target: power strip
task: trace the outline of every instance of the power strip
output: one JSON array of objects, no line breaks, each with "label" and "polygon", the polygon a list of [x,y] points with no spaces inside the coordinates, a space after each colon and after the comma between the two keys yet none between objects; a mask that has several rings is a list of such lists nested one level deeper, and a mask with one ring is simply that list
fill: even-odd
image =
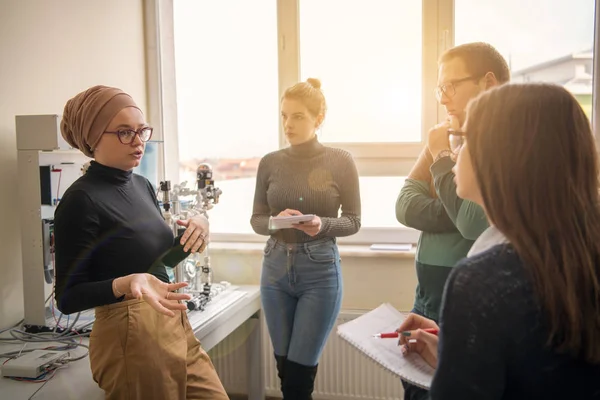
[{"label": "power strip", "polygon": [[2,366],[1,372],[3,377],[27,378],[34,379],[45,373],[55,363],[60,362],[69,357],[69,351],[38,350],[34,350],[19,357],[8,361]]},{"label": "power strip", "polygon": [[[57,328],[53,326],[47,325],[34,325],[24,324],[22,327],[23,331],[30,333],[58,333],[58,334],[66,332],[66,328]],[[87,334],[91,333],[91,327],[81,329],[72,329],[71,332],[75,334]]]}]

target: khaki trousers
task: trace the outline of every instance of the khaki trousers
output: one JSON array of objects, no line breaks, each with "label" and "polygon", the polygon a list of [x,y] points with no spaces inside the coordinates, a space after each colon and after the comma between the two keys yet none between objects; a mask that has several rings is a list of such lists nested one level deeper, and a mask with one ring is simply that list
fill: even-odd
[{"label": "khaki trousers", "polygon": [[130,300],[96,308],[96,317],[90,339],[90,361],[93,378],[106,393],[106,400],[183,400],[188,399],[227,400],[228,398],[210,359],[194,335],[185,311],[175,311],[175,317],[169,317],[159,313],[143,300]]}]

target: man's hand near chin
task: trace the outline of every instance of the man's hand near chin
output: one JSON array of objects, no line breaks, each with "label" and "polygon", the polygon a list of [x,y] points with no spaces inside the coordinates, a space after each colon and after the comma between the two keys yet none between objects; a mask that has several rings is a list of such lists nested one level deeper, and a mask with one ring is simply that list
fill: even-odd
[{"label": "man's hand near chin", "polygon": [[451,129],[460,130],[460,123],[457,117],[452,115],[448,117],[448,119],[442,123],[438,124],[429,131],[427,145],[434,161],[439,154],[439,153],[445,150],[450,150],[450,147],[448,135],[448,130]]}]

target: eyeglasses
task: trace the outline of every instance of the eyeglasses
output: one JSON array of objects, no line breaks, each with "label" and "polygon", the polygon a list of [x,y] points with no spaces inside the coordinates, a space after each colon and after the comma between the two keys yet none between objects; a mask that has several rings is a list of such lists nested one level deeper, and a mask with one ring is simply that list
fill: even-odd
[{"label": "eyeglasses", "polygon": [[467,77],[447,82],[436,87],[434,91],[438,102],[444,94],[449,98],[453,97],[456,93],[456,85],[470,80],[476,80],[480,78],[473,76],[469,76]]},{"label": "eyeglasses", "polygon": [[452,129],[447,130],[448,134],[450,148],[451,152],[455,155],[459,153],[466,140],[465,132],[459,131]]},{"label": "eyeglasses", "polygon": [[145,142],[149,141],[152,136],[153,131],[153,127],[143,127],[137,130],[129,129],[120,130],[116,131],[106,131],[103,133],[116,134],[118,138],[121,143],[126,145],[131,144],[134,140],[136,135],[138,135],[141,141]]}]

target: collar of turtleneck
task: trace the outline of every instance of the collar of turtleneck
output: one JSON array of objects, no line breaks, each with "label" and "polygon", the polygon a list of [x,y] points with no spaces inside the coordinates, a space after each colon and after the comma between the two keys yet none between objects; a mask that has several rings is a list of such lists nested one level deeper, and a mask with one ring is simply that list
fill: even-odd
[{"label": "collar of turtleneck", "polygon": [[90,165],[87,171],[86,170],[86,175],[97,177],[115,184],[123,184],[129,182],[131,179],[133,171],[132,170],[126,171],[119,169],[106,166],[99,163],[95,161],[91,161]]},{"label": "collar of turtleneck", "polygon": [[306,142],[296,145],[289,146],[287,150],[289,154],[295,157],[304,158],[308,158],[313,157],[322,153],[325,151],[325,147],[318,141],[318,137],[315,135],[313,138]]}]

